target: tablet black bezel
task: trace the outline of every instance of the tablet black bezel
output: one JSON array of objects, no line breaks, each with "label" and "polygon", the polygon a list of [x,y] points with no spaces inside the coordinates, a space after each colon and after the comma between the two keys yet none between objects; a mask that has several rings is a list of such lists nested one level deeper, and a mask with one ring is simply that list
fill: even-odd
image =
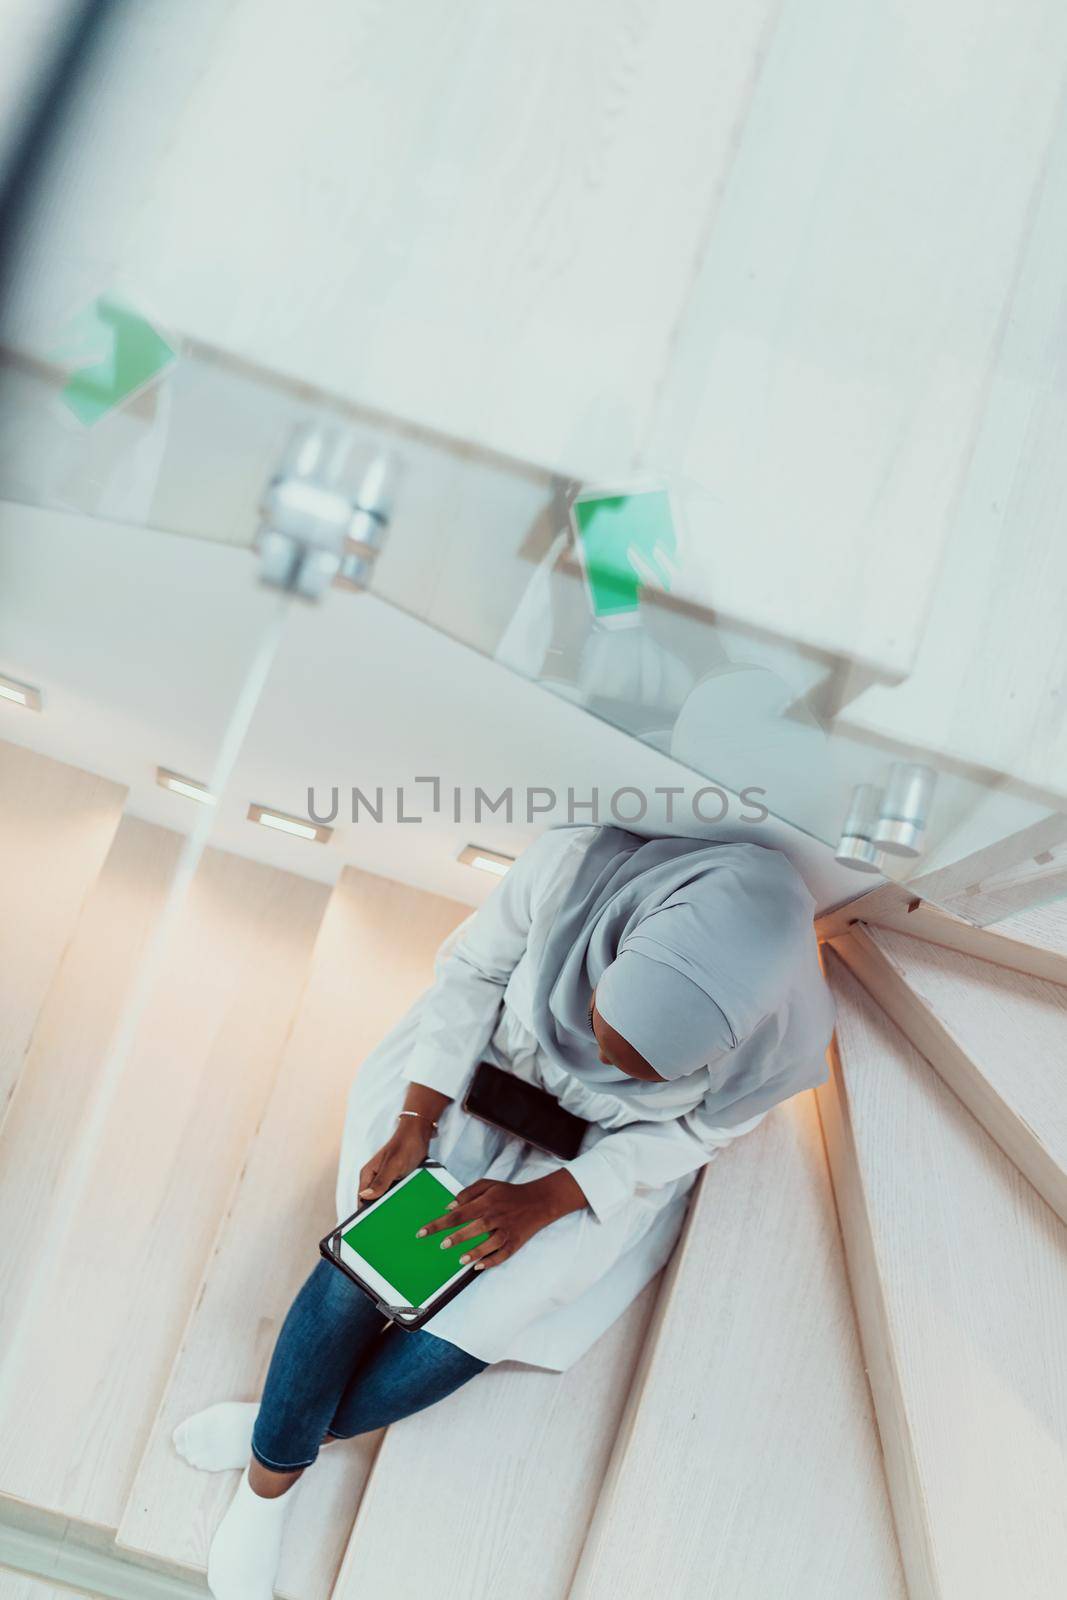
[{"label": "tablet black bezel", "polygon": [[[382,1314],[400,1328],[415,1331],[423,1326],[479,1275],[472,1265],[450,1285],[436,1296],[431,1305],[421,1308],[388,1304],[375,1289],[341,1258],[340,1247],[343,1234],[362,1214],[364,1206],[344,1220],[319,1243],[320,1254],[337,1267],[371,1299]],[[441,1162],[428,1158],[412,1171],[424,1168],[428,1170],[447,1170]]]}]

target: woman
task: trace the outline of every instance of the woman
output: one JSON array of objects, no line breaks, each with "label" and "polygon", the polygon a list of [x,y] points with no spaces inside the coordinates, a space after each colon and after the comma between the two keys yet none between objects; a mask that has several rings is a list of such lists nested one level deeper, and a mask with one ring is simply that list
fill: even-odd
[{"label": "woman", "polygon": [[[359,1070],[350,1099],[336,1193],[341,1219],[433,1154],[467,1185],[456,1207],[429,1230],[462,1228],[441,1248],[458,1248],[479,1232],[489,1237],[459,1258],[475,1262],[480,1277],[415,1333],[387,1326],[368,1298],[335,1267],[320,1260],[294,1302],[279,1336],[260,1404],[214,1405],[177,1429],[175,1445],[190,1463],[212,1471],[249,1464],[211,1548],[208,1581],[217,1600],[269,1600],[277,1567],[287,1491],[327,1443],[380,1427],[424,1408],[504,1358],[561,1371],[577,1360],[661,1269],[676,1242],[695,1173],[725,1145],[756,1125],[771,1106],[822,1080],[833,1011],[817,964],[811,896],[782,853],[747,843],[642,838],[614,827],[552,830],[529,848],[486,902],[441,948],[434,985]],[[590,1125],[576,1159],[558,1162],[466,1115],[460,1106],[471,1072],[484,1059],[546,1089]]]}]

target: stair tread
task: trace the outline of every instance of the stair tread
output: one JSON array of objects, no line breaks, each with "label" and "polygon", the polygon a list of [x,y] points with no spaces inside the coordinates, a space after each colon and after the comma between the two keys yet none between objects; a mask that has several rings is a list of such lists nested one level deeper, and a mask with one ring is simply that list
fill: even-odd
[{"label": "stair tread", "polygon": [[[347,1097],[355,1067],[430,979],[434,953],[444,936],[470,911],[468,906],[346,867],[331,897],[314,950],[306,986],[260,1127],[249,1146],[243,1172],[222,1223],[117,1531],[123,1548],[196,1569],[205,1568],[211,1535],[232,1494],[236,1473],[197,1473],[177,1457],[170,1440],[175,1425],[189,1415],[219,1400],[258,1398],[275,1338],[293,1295],[318,1258],[317,1241],[333,1223],[336,1157]],[[374,1435],[327,1450],[294,1495],[277,1592],[304,1600],[327,1600],[380,1436]]]},{"label": "stair tread", "polygon": [[84,1591],[54,1585],[49,1579],[0,1567],[0,1600],[70,1600]]},{"label": "stair tread", "polygon": [[[866,1386],[814,1098],[808,1093],[781,1107],[711,1165],[705,1175],[616,1448],[572,1595],[574,1600],[642,1600],[659,1593],[695,1600],[718,1594],[754,1600],[771,1595],[818,1595],[821,1600],[903,1600],[904,1591],[876,1430]],[[662,1523],[663,1537],[649,1537],[651,1519]]]},{"label": "stair tread", "polygon": [[83,905],[101,869],[120,820],[126,791],[122,786],[5,741],[0,741],[0,789],[4,802],[0,826],[0,881],[3,885],[3,915],[0,926],[0,1118],[15,1088],[37,1018]]},{"label": "stair tread", "polygon": [[1067,1315],[1067,1232],[979,1124],[832,951],[827,966],[838,1009],[836,1066],[832,1082],[818,1091],[902,1548],[912,1593],[952,1600],[999,1600],[1008,1593],[1046,1600],[1060,1595],[1067,1552],[1067,1395],[1059,1336]]},{"label": "stair tread", "polygon": [[[114,1529],[205,1260],[244,1149],[263,1109],[328,891],[321,885],[215,849],[206,851],[174,928],[165,970],[131,1049],[58,1261],[46,1282],[33,1262],[39,1293],[12,1306],[20,1336],[0,1427],[0,1490],[36,1506]],[[39,1042],[12,1111],[27,1113],[10,1131],[34,1177],[29,1191],[3,1197],[37,1228],[36,1251],[51,1216],[48,1188],[75,1160],[90,1080],[96,1082],[108,1055],[110,1030],[126,996],[104,982],[104,1014],[96,1012],[95,978],[108,971],[110,935],[126,947],[145,894],[159,895],[159,871],[143,882],[139,870],[154,847],[172,864],[175,836],[128,817],[115,837],[125,847],[110,855],[99,884],[110,903],[89,908],[57,976],[39,1026]]]},{"label": "stair tread", "polygon": [[[896,1020],[937,1067],[944,1061],[941,1050],[921,1031],[926,1018],[909,1015],[911,997],[918,1001],[930,1019],[953,1040],[996,1099],[1010,1111],[1021,1136],[1029,1135],[1059,1170],[1067,1174],[1067,1097],[1063,1092],[1063,1059],[1067,1041],[1067,987],[1021,972],[997,966],[964,953],[881,928],[868,927],[863,935],[906,987],[901,1001],[890,1008]],[[996,1138],[1001,1129],[954,1077],[948,1079]]]},{"label": "stair tread", "polygon": [[86,1111],[94,1075],[86,1066],[104,1056],[149,931],[160,911],[180,845],[179,836],[127,817],[117,832],[37,1020],[18,1089],[0,1129],[0,1235],[5,1241],[0,1257],[0,1333],[6,1345],[22,1296],[35,1269],[41,1224]]},{"label": "stair tread", "polygon": [[404,1593],[434,1592],[441,1599],[564,1600],[582,1546],[644,1338],[658,1285],[653,1283],[574,1368],[562,1375],[505,1362],[492,1368],[441,1405],[390,1428],[372,1473],[334,1593],[334,1600],[352,1600],[380,1589],[395,1569],[398,1546],[418,1506],[419,1543],[404,1548]]},{"label": "stair tread", "polygon": [[986,962],[1067,986],[1067,900],[1057,900],[1016,913],[985,926],[978,926],[930,901],[917,900],[902,886],[888,885],[857,905],[851,917],[848,906],[824,920],[823,938],[844,934],[857,925],[882,927],[981,959]]},{"label": "stair tread", "polygon": [[1067,899],[1061,898],[1018,912],[989,925],[989,932],[1051,953],[1067,956]]}]

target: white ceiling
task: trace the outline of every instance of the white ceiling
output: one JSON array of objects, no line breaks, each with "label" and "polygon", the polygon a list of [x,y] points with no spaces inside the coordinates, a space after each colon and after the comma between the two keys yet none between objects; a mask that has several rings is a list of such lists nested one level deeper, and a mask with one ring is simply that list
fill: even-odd
[{"label": "white ceiling", "polygon": [[[251,552],[60,512],[0,504],[0,672],[41,686],[45,711],[36,716],[0,701],[0,736],[125,783],[132,813],[178,830],[191,827],[196,806],[155,786],[157,764],[203,780],[209,778],[240,686],[282,607],[280,643],[228,790],[217,810],[212,843],[329,882],[345,862],[475,904],[493,881],[454,859],[468,841],[515,854],[550,822],[565,822],[567,786],[582,800],[598,785],[605,799],[623,784],[641,787],[652,799],[645,830],[669,831],[655,785],[684,785],[690,795],[703,781],[659,753],[370,596],[331,591],[319,605],[288,604],[260,586]],[[309,785],[324,799],[335,784],[345,797],[354,785],[371,795],[381,785],[389,802],[382,824],[341,818],[328,846],[313,845],[259,828],[244,819],[250,800],[305,815]],[[859,892],[871,882],[835,865],[827,848],[784,824],[768,821],[749,830],[754,841],[787,848],[823,908]],[[501,816],[469,821],[475,785],[494,795],[511,784],[520,810],[511,826]],[[557,810],[530,822],[521,814],[525,789],[550,786],[561,796]],[[442,814],[432,815],[430,787],[412,781],[426,774],[442,778]],[[397,822],[394,789],[403,786],[418,824]],[[453,787],[463,791],[465,821],[452,820]],[[701,831],[680,813],[673,832]]]}]

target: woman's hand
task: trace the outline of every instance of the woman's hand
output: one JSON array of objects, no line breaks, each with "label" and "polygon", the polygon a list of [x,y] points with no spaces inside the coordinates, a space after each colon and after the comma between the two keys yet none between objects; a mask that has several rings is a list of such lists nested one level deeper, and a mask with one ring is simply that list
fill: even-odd
[{"label": "woman's hand", "polygon": [[406,1114],[399,1117],[396,1129],[390,1138],[362,1168],[359,1180],[359,1199],[369,1201],[379,1198],[395,1182],[411,1173],[425,1160],[439,1118],[450,1103],[448,1096],[426,1086],[413,1082],[408,1086],[403,1109]]},{"label": "woman's hand", "polygon": [[361,1170],[359,1181],[359,1199],[367,1201],[379,1198],[396,1181],[412,1172],[426,1159],[433,1130],[432,1124],[419,1117],[401,1117],[395,1132]]},{"label": "woman's hand", "polygon": [[417,1237],[453,1229],[458,1230],[442,1242],[441,1249],[455,1248],[485,1232],[490,1235],[485,1241],[459,1257],[461,1264],[472,1264],[479,1270],[504,1263],[537,1232],[570,1212],[586,1206],[585,1195],[572,1175],[562,1168],[539,1179],[519,1184],[482,1179],[460,1192],[445,1214],[419,1230]]}]

